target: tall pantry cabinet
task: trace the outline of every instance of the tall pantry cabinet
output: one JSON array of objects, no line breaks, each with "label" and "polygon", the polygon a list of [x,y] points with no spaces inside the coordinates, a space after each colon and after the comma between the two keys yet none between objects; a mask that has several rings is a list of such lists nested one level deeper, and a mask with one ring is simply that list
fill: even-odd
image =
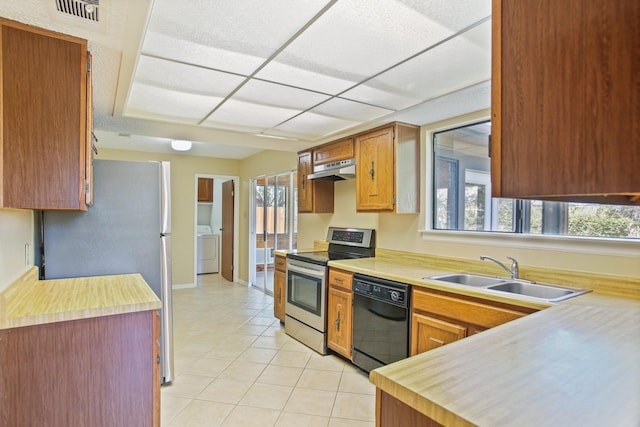
[{"label": "tall pantry cabinet", "polygon": [[92,124],[90,63],[86,40],[37,28],[0,18],[0,208],[84,210],[91,201],[91,164]]}]

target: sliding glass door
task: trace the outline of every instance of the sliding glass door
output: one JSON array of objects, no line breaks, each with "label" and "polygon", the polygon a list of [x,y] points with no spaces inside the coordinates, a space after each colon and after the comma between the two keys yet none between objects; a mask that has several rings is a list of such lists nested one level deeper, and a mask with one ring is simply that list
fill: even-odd
[{"label": "sliding glass door", "polygon": [[269,294],[273,294],[274,260],[274,251],[280,249],[293,249],[297,247],[297,212],[295,208],[296,176],[295,171],[258,177],[253,180],[251,247],[250,262],[250,284],[263,290]]}]

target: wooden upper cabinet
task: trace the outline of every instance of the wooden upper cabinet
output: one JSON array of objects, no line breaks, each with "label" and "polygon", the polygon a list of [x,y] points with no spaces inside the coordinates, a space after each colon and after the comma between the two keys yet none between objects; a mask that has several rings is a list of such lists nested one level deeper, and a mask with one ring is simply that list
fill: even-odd
[{"label": "wooden upper cabinet", "polygon": [[317,165],[349,159],[354,157],[354,142],[353,138],[349,138],[342,140],[323,145],[318,147],[313,150],[313,162],[314,166]]},{"label": "wooden upper cabinet", "polygon": [[214,180],[213,178],[198,178],[198,202],[213,202]]},{"label": "wooden upper cabinet", "polygon": [[90,188],[91,169],[89,164],[90,131],[87,127],[92,124],[92,111],[89,104],[90,88],[87,84],[90,80],[86,40],[44,30],[0,18],[1,43],[0,52],[1,67],[0,122],[1,136],[0,147],[0,207],[13,208],[41,209],[84,210],[91,197],[86,195]]},{"label": "wooden upper cabinet", "polygon": [[416,213],[419,209],[419,128],[415,126],[395,123],[357,136],[355,140],[356,168],[356,211],[383,211],[401,213]]},{"label": "wooden upper cabinet", "polygon": [[329,181],[314,181],[308,179],[308,175],[313,172],[312,150],[298,153],[297,183],[298,185],[298,213],[332,213],[334,209],[334,189],[333,182]]},{"label": "wooden upper cabinet", "polygon": [[604,203],[640,203],[640,71],[640,2],[633,0],[554,1],[534,2],[523,0],[498,0],[493,2],[492,141],[492,191],[494,197],[597,201]]}]

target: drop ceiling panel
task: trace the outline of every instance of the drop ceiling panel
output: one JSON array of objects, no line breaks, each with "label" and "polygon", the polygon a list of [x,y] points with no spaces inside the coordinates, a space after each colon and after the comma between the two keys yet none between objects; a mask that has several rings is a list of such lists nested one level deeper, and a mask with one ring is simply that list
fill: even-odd
[{"label": "drop ceiling panel", "polygon": [[195,124],[211,110],[216,105],[222,101],[222,98],[182,92],[141,83],[134,82],[130,94],[130,98],[125,113],[129,116],[159,120],[160,119],[185,123]]},{"label": "drop ceiling panel", "polygon": [[[339,77],[314,71],[314,67],[311,63],[306,69],[303,64],[292,65],[277,61],[272,61],[256,74],[257,77],[263,79],[275,82],[279,82],[293,86],[329,94],[336,95],[343,91],[356,85],[359,81],[355,78],[350,78],[344,75]],[[339,73],[332,73],[337,75]]]},{"label": "drop ceiling panel", "polygon": [[209,46],[192,41],[182,39],[159,33],[148,31],[145,37],[142,51],[144,54],[173,59],[173,60],[183,62],[245,75],[250,74],[264,62],[265,58],[262,56],[257,56],[244,53],[227,50],[213,46]]},{"label": "drop ceiling panel", "polygon": [[490,79],[491,75],[491,22],[487,21],[466,33],[432,49],[417,57],[343,94],[347,98],[400,110],[416,104]]},{"label": "drop ceiling panel", "polygon": [[335,98],[310,110],[312,112],[319,113],[324,115],[342,118],[355,121],[368,121],[394,112],[391,110],[370,105],[339,98]]},{"label": "drop ceiling panel", "polygon": [[[400,1],[390,0],[340,0],[274,59],[276,63],[299,69],[321,73],[336,79],[359,82],[390,67],[453,34],[460,29],[472,23],[474,17],[482,14],[474,4],[486,4],[486,1],[474,2],[467,0],[461,4],[470,6],[472,13],[454,5],[454,11],[463,10],[462,17],[450,12],[427,16],[428,7],[415,2],[409,7]],[[288,75],[279,74],[271,69],[275,64],[270,62],[257,76],[289,84],[301,85],[296,81],[287,79]],[[452,2],[442,0],[428,2],[435,8]],[[314,81],[310,81],[302,87],[312,87]],[[443,21],[437,22],[434,17]]]},{"label": "drop ceiling panel", "polygon": [[275,130],[281,131],[287,134],[296,134],[304,137],[307,139],[314,139],[338,132],[345,129],[356,126],[359,122],[332,117],[310,112],[306,112],[276,127]]},{"label": "drop ceiling panel", "polygon": [[230,99],[219,107],[204,123],[207,126],[215,127],[218,124],[230,124],[236,126],[254,128],[260,128],[259,131],[273,127],[295,115],[303,110],[297,110],[241,101]]},{"label": "drop ceiling panel", "polygon": [[[178,92],[220,97],[222,98],[244,81],[244,77],[233,74],[215,71],[209,69],[161,59],[145,56],[140,56],[138,63],[135,78],[135,82],[172,90]],[[211,109],[216,105],[210,105]]]},{"label": "drop ceiling panel", "polygon": [[[212,47],[230,54],[221,55],[218,62],[216,57],[206,57],[209,65],[221,70],[247,74],[255,71],[255,62],[225,61],[230,56],[237,54],[266,59],[291,37],[327,3],[323,1],[299,0],[279,0],[261,1],[245,0],[223,1],[195,0],[190,1],[154,0],[148,27],[149,34],[158,34],[188,43],[192,48],[180,55],[182,60],[186,60],[191,63],[198,63],[207,55],[211,53],[208,48],[199,49],[198,47]],[[161,47],[156,41],[150,40],[148,46],[143,46],[143,50]]]},{"label": "drop ceiling panel", "polygon": [[273,83],[265,82],[253,79],[243,86],[234,94],[232,99],[241,101],[292,109],[300,111],[310,108],[330,98],[328,95]]}]

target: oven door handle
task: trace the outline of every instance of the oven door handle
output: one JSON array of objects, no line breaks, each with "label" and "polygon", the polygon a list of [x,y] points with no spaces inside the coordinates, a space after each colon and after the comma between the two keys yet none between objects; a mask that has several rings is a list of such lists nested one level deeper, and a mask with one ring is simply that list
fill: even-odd
[{"label": "oven door handle", "polygon": [[310,275],[319,278],[324,278],[324,270],[320,271],[311,269],[308,269],[297,265],[295,266],[289,266],[289,271],[296,272],[298,272]]}]

